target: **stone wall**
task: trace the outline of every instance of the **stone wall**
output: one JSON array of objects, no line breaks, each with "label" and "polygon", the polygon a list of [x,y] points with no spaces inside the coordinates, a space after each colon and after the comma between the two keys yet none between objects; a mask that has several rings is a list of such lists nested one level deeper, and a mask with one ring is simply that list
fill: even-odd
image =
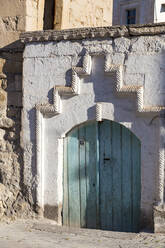
[{"label": "stone wall", "polygon": [[1,39],[0,43],[1,47],[5,46],[5,45],[13,42],[14,41],[19,39],[19,36],[20,32],[27,31],[39,30],[43,30],[43,24],[44,12],[45,0],[21,0],[23,1],[15,0],[1,0],[0,17],[0,33]]},{"label": "stone wall", "polygon": [[67,29],[71,28],[88,27],[108,26],[112,25],[112,0],[86,0],[82,1],[76,0],[66,0],[68,1],[57,0],[56,3],[55,24],[55,29]]},{"label": "stone wall", "polygon": [[60,0],[55,0],[55,14],[54,29],[59,30],[64,29],[86,27],[92,27],[118,25],[126,25],[126,10],[136,8],[136,24],[158,23],[165,21],[165,13],[161,7],[165,0],[110,0],[106,1],[102,0],[103,1],[86,0],[82,1],[78,0],[66,0],[68,1]]},{"label": "stone wall", "polygon": [[25,0],[26,4],[26,29],[25,29],[26,31],[43,30],[44,9],[45,4],[45,0]]},{"label": "stone wall", "polygon": [[[24,186],[23,165],[22,150],[20,142],[21,122],[22,100],[22,61],[23,45],[19,40],[19,36],[22,31],[31,30],[31,28],[27,26],[26,9],[27,11],[27,2],[30,3],[30,1],[6,0],[1,0],[0,17],[0,89],[0,220],[13,219],[20,217],[26,217],[34,215],[32,211],[32,202],[29,202],[30,196],[26,186]],[[31,14],[33,13],[31,9]]]},{"label": "stone wall", "polygon": [[0,48],[5,46],[19,39],[19,36],[20,32],[25,31],[25,21],[26,5],[26,1],[21,1],[15,0],[9,1],[11,0],[3,0],[1,1],[0,16],[0,38],[1,36],[0,43]]},{"label": "stone wall", "polygon": [[23,167],[22,150],[20,142],[21,121],[22,101],[22,45],[20,44],[17,48],[17,50],[9,49],[0,49],[0,86],[1,84],[0,93],[0,160],[0,220],[13,220],[17,218],[25,217],[26,218],[34,215],[32,211],[33,206],[29,202],[29,197],[27,189],[23,182],[24,178],[23,173],[24,168]]},{"label": "stone wall", "polygon": [[22,57],[24,46],[19,39],[20,33],[24,31],[41,30],[43,29],[45,0],[1,0],[0,17],[0,220],[13,219],[20,217],[30,217],[34,216],[34,202],[32,196],[31,187],[29,188],[25,183],[24,176],[23,155],[23,151],[21,147],[21,125],[22,103]]}]

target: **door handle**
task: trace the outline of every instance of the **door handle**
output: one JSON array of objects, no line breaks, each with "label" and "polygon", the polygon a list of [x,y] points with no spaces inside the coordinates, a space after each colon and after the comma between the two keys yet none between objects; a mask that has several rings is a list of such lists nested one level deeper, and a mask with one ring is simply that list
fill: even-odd
[{"label": "door handle", "polygon": [[110,161],[110,158],[104,158],[104,161]]}]

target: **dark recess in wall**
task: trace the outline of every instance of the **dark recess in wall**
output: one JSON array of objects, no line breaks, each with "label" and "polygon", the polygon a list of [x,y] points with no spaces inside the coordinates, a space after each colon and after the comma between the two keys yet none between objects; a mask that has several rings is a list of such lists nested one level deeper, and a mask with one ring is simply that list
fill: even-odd
[{"label": "dark recess in wall", "polygon": [[55,8],[55,1],[53,0],[45,0],[44,13],[44,25],[43,29],[46,30],[52,29],[54,28],[54,24]]}]

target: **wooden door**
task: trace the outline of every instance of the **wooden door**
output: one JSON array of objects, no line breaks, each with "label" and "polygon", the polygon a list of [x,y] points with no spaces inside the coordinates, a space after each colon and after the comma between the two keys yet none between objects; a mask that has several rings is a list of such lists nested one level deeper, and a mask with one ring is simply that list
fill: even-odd
[{"label": "wooden door", "polygon": [[115,122],[104,120],[106,121],[101,122],[99,127],[100,137],[99,139],[100,143],[100,225],[101,229],[120,231],[129,231],[138,232],[139,228],[140,212],[141,186],[141,167],[140,142],[135,135],[123,126]]},{"label": "wooden door", "polygon": [[115,122],[106,120],[100,123],[93,122],[77,127],[67,134],[64,144],[64,182],[63,224],[69,226],[93,228],[98,228],[107,230],[126,231],[131,231],[136,232],[139,230],[140,208],[140,190],[141,186],[140,161],[140,143],[136,136],[126,128]]}]

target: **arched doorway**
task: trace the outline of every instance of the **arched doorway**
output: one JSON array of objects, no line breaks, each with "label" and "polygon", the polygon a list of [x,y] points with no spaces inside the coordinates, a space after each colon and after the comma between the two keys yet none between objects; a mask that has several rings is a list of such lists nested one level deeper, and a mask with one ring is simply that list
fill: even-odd
[{"label": "arched doorway", "polygon": [[106,230],[139,232],[140,212],[141,190],[141,154],[140,156],[141,147],[139,139],[129,130],[125,127],[113,121],[105,120],[101,122],[89,122],[79,126],[70,131],[65,138],[64,147],[64,167],[63,190],[64,195],[63,204],[63,224],[69,226],[93,228],[98,228]]}]

